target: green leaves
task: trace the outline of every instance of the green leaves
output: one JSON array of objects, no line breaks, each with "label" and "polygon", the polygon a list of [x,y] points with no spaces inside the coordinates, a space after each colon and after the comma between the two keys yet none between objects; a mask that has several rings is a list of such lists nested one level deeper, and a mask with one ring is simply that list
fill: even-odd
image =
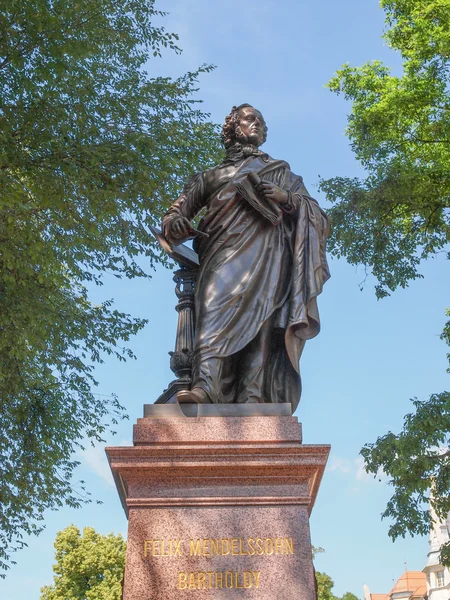
[{"label": "green leaves", "polygon": [[447,0],[435,0],[431,2],[426,0],[382,0],[381,4],[387,13],[387,22],[391,27],[385,36],[391,46],[401,51],[404,56],[410,60],[413,66],[420,68],[428,64],[444,64],[450,56],[450,9]]},{"label": "green leaves", "polygon": [[178,78],[150,78],[144,68],[151,54],[166,48],[178,52],[177,37],[152,23],[163,14],[155,9],[153,0],[0,0],[0,301],[0,566],[6,568],[12,550],[24,544],[24,534],[40,532],[44,510],[68,504],[75,507],[90,500],[86,490],[75,492],[70,481],[77,464],[71,457],[84,437],[99,441],[125,413],[117,398],[95,395],[94,366],[110,354],[121,360],[134,357],[126,344],[147,322],[116,310],[108,298],[96,306],[89,300],[88,285],[101,285],[105,271],[119,278],[148,277],[154,262],[162,259],[147,226],[157,224],[182,185],[196,170],[216,162],[221,148],[217,128],[199,108],[196,98],[198,75],[211,69],[208,65]]},{"label": "green leaves", "polygon": [[[321,182],[321,188],[333,206],[330,212],[333,226],[329,245],[333,254],[346,257],[351,264],[361,264],[377,278],[376,294],[379,299],[420,276],[420,261],[450,248],[450,180],[448,176],[450,163],[450,3],[446,0],[382,0],[381,4],[386,12],[387,29],[384,37],[392,49],[400,53],[403,63],[402,75],[394,76],[388,67],[377,61],[355,68],[345,64],[328,84],[333,93],[341,93],[352,103],[347,132],[352,148],[366,173],[364,180],[337,177]],[[392,521],[389,531],[391,537],[428,533],[431,522],[429,507],[431,485],[433,489],[431,504],[437,519],[446,518],[450,508],[450,468],[448,452],[450,426],[450,393],[443,392],[431,396],[427,402],[413,401],[415,411],[406,416],[402,431],[398,434],[388,433],[362,449],[367,471],[375,475],[381,470],[388,476],[394,492],[383,515]],[[441,339],[450,342],[450,323],[446,323]],[[448,564],[449,548],[443,547],[442,558]]]},{"label": "green leaves", "polygon": [[426,535],[430,527],[430,518],[429,507],[431,486],[436,491],[431,500],[431,504],[439,519],[444,519],[450,511],[450,465],[448,452],[439,450],[448,446],[450,441],[450,393],[433,394],[428,401],[412,400],[416,411],[405,416],[403,430],[398,434],[389,433],[381,437],[373,444],[366,444],[361,452],[365,460],[366,471],[375,475],[381,470],[390,477],[390,484],[396,489],[382,517],[391,517],[394,521],[388,533],[394,539],[407,533]]},{"label": "green leaves", "polygon": [[98,533],[93,528],[85,527],[82,536],[79,529],[72,525],[57,533],[55,544],[55,554],[56,564],[52,567],[55,574],[53,586],[46,586],[41,589],[41,600],[120,600],[122,596],[122,583],[125,561],[126,543],[120,535],[111,534],[104,536]]},{"label": "green leaves", "polygon": [[[403,55],[403,76],[392,76],[389,69],[380,62],[370,62],[357,69],[344,64],[329,84],[330,90],[343,95],[353,103],[347,133],[356,156],[366,170],[367,176],[364,180],[336,178],[321,182],[321,188],[334,205],[330,212],[334,227],[330,241],[331,253],[347,256],[351,264],[364,264],[379,281],[376,290],[378,297],[387,295],[398,287],[406,287],[411,279],[420,277],[419,267],[421,260],[445,248],[450,240],[450,181],[447,174],[450,161],[450,116],[448,30],[445,25],[450,19],[450,6],[448,2],[415,0],[382,2],[387,12],[387,22],[393,27],[385,33],[390,45]],[[436,22],[430,21],[430,14],[435,15]],[[434,54],[430,54],[429,47],[434,47]]]},{"label": "green leaves", "polygon": [[[372,443],[366,444],[361,451],[365,464],[366,471],[377,477],[380,471],[387,475],[394,492],[381,517],[391,519],[389,534],[393,540],[399,537],[405,537],[407,533],[414,535],[427,535],[433,522],[441,522],[447,519],[450,509],[450,393],[443,392],[431,395],[427,401],[412,400],[414,411],[405,416],[402,430],[397,434],[389,432]],[[441,549],[441,560],[443,565],[450,565],[450,544],[444,544]],[[450,345],[450,323],[447,323],[441,337]]]},{"label": "green leaves", "polygon": [[334,586],[334,582],[329,575],[325,573],[317,572],[315,573],[316,578],[318,594],[318,600],[336,600],[336,597],[332,594],[332,589]]},{"label": "green leaves", "polygon": [[333,594],[332,589],[334,586],[334,582],[330,576],[325,573],[320,572],[316,572],[315,575],[317,584],[318,600],[359,600],[353,593],[347,592],[341,598],[337,597]]}]

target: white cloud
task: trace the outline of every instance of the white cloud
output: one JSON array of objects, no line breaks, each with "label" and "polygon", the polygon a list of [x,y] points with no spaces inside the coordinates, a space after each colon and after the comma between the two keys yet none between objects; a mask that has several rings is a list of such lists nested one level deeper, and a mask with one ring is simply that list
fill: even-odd
[{"label": "white cloud", "polygon": [[109,485],[114,486],[114,481],[112,475],[103,446],[98,445],[94,446],[89,445],[80,453],[82,461],[86,467],[103,479]]},{"label": "white cloud", "polygon": [[367,482],[372,481],[384,483],[387,483],[388,478],[385,472],[381,469],[378,470],[375,476],[371,473],[367,473],[364,468],[364,459],[360,456],[355,460],[356,470],[356,479],[359,481],[363,481]]},{"label": "white cloud", "polygon": [[364,468],[364,459],[360,456],[354,459],[349,459],[333,455],[327,467],[327,471],[333,471],[347,475],[359,482],[368,483],[375,481],[380,481],[384,483],[387,481],[387,477],[385,473],[380,470],[375,477],[371,474],[366,472]]},{"label": "white cloud", "polygon": [[332,455],[329,463],[327,467],[327,471],[335,471],[343,473],[348,473],[351,471],[352,467],[351,461],[345,458],[337,457],[339,456]]},{"label": "white cloud", "polygon": [[[115,487],[114,481],[105,451],[105,445],[97,445],[93,446],[89,443],[79,455],[84,466],[93,472],[106,482],[109,486]],[[117,445],[124,446],[129,446],[133,444],[130,440],[125,440]]]},{"label": "white cloud", "polygon": [[356,475],[356,480],[361,481],[368,481],[373,479],[373,475],[366,472],[364,468],[364,462],[363,457],[359,456],[353,461],[356,469],[355,477]]}]

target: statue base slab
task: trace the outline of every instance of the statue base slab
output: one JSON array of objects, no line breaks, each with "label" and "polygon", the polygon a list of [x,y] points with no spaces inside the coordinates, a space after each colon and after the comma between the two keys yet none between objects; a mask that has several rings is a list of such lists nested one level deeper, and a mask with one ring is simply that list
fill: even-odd
[{"label": "statue base slab", "polygon": [[167,414],[167,406],[160,405],[150,410],[134,427],[134,447],[108,447],[106,451],[129,524],[123,600],[220,599],[246,598],[258,600],[277,600],[281,598],[297,598],[301,600],[315,600],[316,596],[309,527],[309,516],[315,500],[330,448],[324,445],[302,445],[301,426],[296,418],[288,415],[264,416],[191,416]]},{"label": "statue base slab", "polygon": [[173,403],[164,405],[156,404],[150,404],[144,405],[144,417],[160,418],[163,417],[236,417],[261,416],[292,416],[292,405],[289,403],[256,403],[234,404],[201,404],[190,403],[183,404]]}]

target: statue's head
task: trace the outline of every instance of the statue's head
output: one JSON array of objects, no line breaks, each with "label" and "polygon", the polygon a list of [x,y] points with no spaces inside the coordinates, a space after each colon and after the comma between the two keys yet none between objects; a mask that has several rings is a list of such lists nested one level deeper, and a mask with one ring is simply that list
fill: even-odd
[{"label": "statue's head", "polygon": [[250,144],[257,147],[261,146],[266,140],[268,128],[262,115],[259,111],[249,104],[242,104],[233,107],[230,113],[226,118],[222,130],[222,141],[226,149],[230,148],[237,143],[243,145]]}]

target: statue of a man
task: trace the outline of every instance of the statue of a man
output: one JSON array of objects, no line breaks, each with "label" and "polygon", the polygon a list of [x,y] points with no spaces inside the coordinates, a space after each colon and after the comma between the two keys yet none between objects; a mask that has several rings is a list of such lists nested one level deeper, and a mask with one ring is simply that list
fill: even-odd
[{"label": "statue of a man", "polygon": [[267,126],[261,113],[247,103],[232,109],[223,126],[222,139],[227,152],[225,160],[219,165],[194,176],[163,218],[163,234],[170,243],[178,244],[195,234],[190,221],[203,209],[207,210],[198,227],[200,234],[195,237],[194,248],[198,253],[200,264],[195,298],[196,330],[191,389],[177,393],[178,402],[213,403],[291,402],[294,411],[300,399],[301,387],[299,360],[306,340],[318,335],[320,324],[316,299],[329,275],[325,252],[328,224],[326,215],[308,193],[301,178],[292,172],[287,162],[273,159],[259,149],[267,138]]}]

